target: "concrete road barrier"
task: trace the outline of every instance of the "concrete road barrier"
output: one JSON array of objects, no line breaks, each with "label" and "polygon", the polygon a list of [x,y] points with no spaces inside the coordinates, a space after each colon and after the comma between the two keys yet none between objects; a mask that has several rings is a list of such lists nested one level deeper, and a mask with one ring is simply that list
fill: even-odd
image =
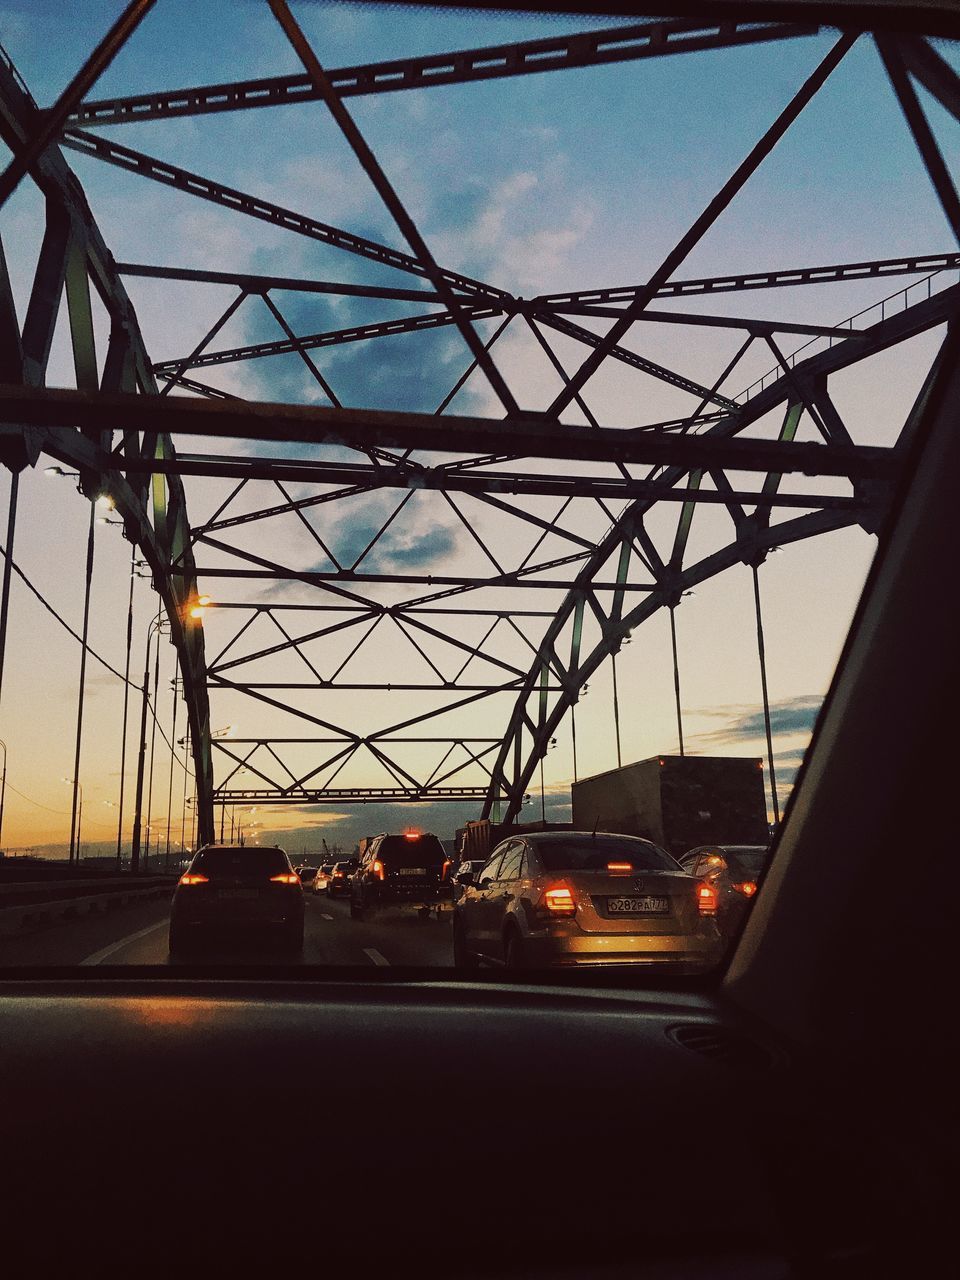
[{"label": "concrete road barrier", "polygon": [[169,881],[144,887],[131,887],[115,889],[108,892],[37,902],[31,902],[0,908],[0,936],[9,936],[60,922],[65,922],[84,914],[103,912],[132,903],[172,896],[174,885]]}]

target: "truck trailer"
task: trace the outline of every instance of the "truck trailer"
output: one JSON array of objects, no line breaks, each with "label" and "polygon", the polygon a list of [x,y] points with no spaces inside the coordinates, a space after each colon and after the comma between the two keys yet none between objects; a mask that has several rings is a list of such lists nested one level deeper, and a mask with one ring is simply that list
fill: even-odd
[{"label": "truck trailer", "polygon": [[763,767],[760,758],[660,755],[577,781],[572,786],[573,827],[577,830],[613,832],[645,837],[676,856],[703,844],[767,845],[769,841]]}]

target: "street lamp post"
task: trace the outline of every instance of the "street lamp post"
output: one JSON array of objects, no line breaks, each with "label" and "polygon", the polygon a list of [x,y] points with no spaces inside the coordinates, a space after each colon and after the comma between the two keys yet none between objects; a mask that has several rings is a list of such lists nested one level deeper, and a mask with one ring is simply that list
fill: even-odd
[{"label": "street lamp post", "polygon": [[[147,739],[147,721],[150,674],[150,646],[154,634],[159,635],[163,620],[161,608],[148,629],[145,649],[144,672],[141,690],[141,713],[137,771],[134,827],[131,854],[131,870],[136,874],[140,869],[141,830],[143,815],[143,792]],[[196,620],[202,618],[204,609],[211,603],[209,596],[202,596],[186,609],[187,617]]]},{"label": "street lamp post", "polygon": [[140,861],[143,791],[147,738],[147,720],[149,696],[150,666],[150,647],[154,634],[159,635],[162,619],[162,610],[159,610],[147,633],[143,681],[141,689],[141,714],[135,801],[135,813],[132,837],[131,862],[131,871],[136,875],[140,869]]},{"label": "street lamp post", "polygon": [[545,795],[544,772],[544,758],[548,751],[552,750],[556,745],[556,737],[549,739],[549,743],[541,755],[539,763],[540,767],[541,799],[541,821],[546,825]]},{"label": "street lamp post", "polygon": [[18,470],[12,470],[11,474],[6,539],[2,583],[0,587],[0,691],[2,687],[9,606],[9,602],[18,499],[19,475]]},{"label": "street lamp post", "polygon": [[72,835],[70,860],[76,862],[78,866],[80,861],[83,791],[82,786],[76,778],[71,779],[65,776],[61,780],[74,788],[74,794],[79,794],[79,801],[76,813],[75,842],[75,858],[73,851],[74,847]]},{"label": "street lamp post", "polygon": [[188,722],[187,731],[184,737],[176,742],[184,749],[184,762],[183,767],[184,775],[180,833],[181,849],[185,851],[185,843],[186,827],[185,823],[187,802],[189,749],[190,731]]},{"label": "street lamp post", "polygon": [[136,556],[137,548],[135,543],[132,549],[126,633],[126,644],[125,659],[120,782],[120,792],[118,810],[116,862],[118,872],[122,866],[122,841],[125,780],[125,771],[130,681],[129,683],[133,622],[133,601],[135,573],[137,561]]},{"label": "street lamp post", "polygon": [[168,803],[164,865],[166,871],[169,867],[171,827],[172,804],[175,755],[178,683],[176,675],[172,680],[173,694],[173,707],[171,729],[169,782],[168,787]]},{"label": "street lamp post", "polygon": [[0,775],[0,859],[3,855],[2,835],[7,765],[7,750],[6,743],[0,739],[0,745],[3,749],[3,762],[2,775]]},{"label": "street lamp post", "polygon": [[[113,500],[107,495],[102,494],[90,502],[86,556],[78,699],[74,767],[69,859],[71,863],[79,860],[78,843],[79,815],[78,804],[85,685],[85,677],[88,640],[91,587],[94,562],[96,511],[98,505],[107,509],[113,509]],[[57,466],[46,467],[46,474],[79,479],[79,472],[66,471]]]},{"label": "street lamp post", "polygon": [[95,502],[90,502],[90,509],[86,559],[79,683],[75,751],[70,843],[70,861],[79,861],[79,826],[78,803],[85,679],[91,586],[94,560]]},{"label": "street lamp post", "polygon": [[148,865],[152,830],[152,805],[156,739],[158,724],[158,698],[160,655],[159,639],[155,655],[153,686],[153,721],[152,725],[147,806],[146,841],[144,853],[144,870]]}]

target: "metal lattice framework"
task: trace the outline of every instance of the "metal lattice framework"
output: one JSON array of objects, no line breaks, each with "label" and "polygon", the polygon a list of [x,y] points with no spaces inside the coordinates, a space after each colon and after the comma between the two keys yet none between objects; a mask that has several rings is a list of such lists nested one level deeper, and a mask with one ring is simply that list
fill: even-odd
[{"label": "metal lattice framework", "polygon": [[[11,65],[0,65],[0,129],[15,158],[0,180],[0,200],[28,173],[47,198],[47,226],[26,324],[18,326],[8,287],[0,302],[4,354],[0,404],[8,466],[32,465],[41,451],[80,469],[87,496],[108,488],[149,563],[173,626],[190,711],[203,839],[211,833],[215,801],[295,804],[458,799],[514,817],[547,746],[596,669],[615,656],[627,635],[662,609],[673,615],[686,591],[739,563],[758,567],[771,549],[852,525],[876,532],[937,363],[892,448],[855,442],[830,393],[831,377],[958,317],[960,253],[950,252],[699,278],[677,277],[685,261],[860,40],[874,40],[947,222],[960,243],[960,201],[916,90],[920,86],[960,120],[960,78],[926,39],[905,29],[836,32],[828,53],[649,278],[630,285],[526,297],[438,264],[345,104],[349,98],[619,63],[624,76],[633,62],[823,35],[809,20],[766,20],[744,5],[745,20],[661,19],[561,37],[325,70],[283,0],[268,3],[303,67],[303,74],[90,100],[90,85],[151,5],[133,3],[53,109],[39,113]],[[91,132],[105,126],[307,103],[330,114],[409,247],[401,251]],[[253,273],[219,262],[206,269],[112,261],[63,152],[73,152],[349,255],[356,271],[366,262],[414,277],[405,287]],[[324,365],[325,352],[350,346],[375,351],[405,335],[446,329],[463,343],[459,376],[432,414],[344,406]],[[846,322],[804,323],[662,308],[660,301],[871,280],[897,280],[900,293]],[[123,278],[233,288],[232,301],[193,349],[148,359]],[[685,399],[687,410],[665,421],[601,422],[586,400],[601,373],[622,367],[644,387],[655,381]],[[206,380],[213,370],[286,356],[299,358],[321,403],[254,403]],[[740,345],[720,373],[670,367],[640,353],[648,325],[732,333]],[[296,332],[276,294],[409,306],[410,314],[315,332]],[[532,338],[558,388],[546,408],[530,410],[528,388],[495,358],[519,329]],[[221,769],[214,789],[207,695],[243,697],[272,727],[246,738],[213,741]],[[46,389],[44,373],[64,287],[76,359],[76,389]],[[434,572],[432,562],[403,569],[411,544],[395,538],[413,511],[460,552]],[[182,621],[199,582],[217,599],[223,642],[206,657],[202,631]],[[85,293],[91,279],[112,320],[105,374],[98,378]],[[281,337],[218,346],[220,332],[254,308],[267,310]],[[235,481],[210,514],[187,523],[183,481]],[[721,509],[726,523],[707,555],[690,551],[696,511]],[[468,381],[494,400],[498,417],[447,412]],[[741,393],[731,390],[757,345],[768,350],[770,372]],[[492,706],[496,732],[472,732],[479,706]],[[342,785],[343,773],[374,768],[379,781]],[[391,693],[416,698],[416,710],[391,715]],[[361,706],[371,723],[356,726],[337,706]],[[269,451],[237,451],[237,441],[269,442]],[[365,535],[345,549],[343,527]],[[805,345],[788,357],[784,340]]]}]

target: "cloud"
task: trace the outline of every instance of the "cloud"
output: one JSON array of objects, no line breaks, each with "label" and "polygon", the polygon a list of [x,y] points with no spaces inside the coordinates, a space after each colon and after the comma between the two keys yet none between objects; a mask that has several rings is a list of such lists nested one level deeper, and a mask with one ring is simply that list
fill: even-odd
[{"label": "cloud", "polygon": [[[467,181],[459,192],[450,193],[433,210],[431,244],[442,261],[462,264],[462,268],[484,278],[508,281],[511,289],[534,291],[545,289],[560,273],[571,251],[584,239],[594,221],[595,211],[591,198],[580,195],[571,200],[568,194],[555,190],[556,182],[543,183],[534,171],[523,169],[505,175],[482,199],[477,182]],[[546,172],[552,172],[560,165],[557,156],[546,162]],[[456,214],[451,224],[436,226],[445,215]]]},{"label": "cloud", "polygon": [[435,525],[423,531],[413,530],[395,539],[381,550],[379,544],[369,558],[378,568],[407,569],[425,567],[451,556],[457,551],[459,539],[453,529]]},{"label": "cloud", "polygon": [[[700,716],[721,717],[729,721],[723,728],[691,736],[691,740],[705,746],[731,744],[765,738],[765,722],[762,709],[729,707],[699,710],[691,713]],[[801,734],[810,735],[823,701],[823,694],[797,696],[770,704],[771,733],[775,737]],[[797,752],[789,752],[790,756],[796,756]]]},{"label": "cloud", "polygon": [[[342,406],[433,414],[473,359],[463,338],[453,325],[437,329],[397,334],[313,350],[308,353]],[[431,313],[437,308],[410,301],[373,300],[334,295],[279,293],[274,300],[293,332],[302,336]],[[223,365],[231,386],[252,399],[283,402],[330,403],[299,354],[264,357],[237,365]],[[275,341],[284,337],[275,318],[262,306],[246,304],[240,312],[244,334],[218,345],[227,346]],[[265,255],[259,255],[257,271],[272,271],[281,269]],[[461,412],[470,412],[471,390],[466,388],[457,403]],[[338,278],[351,283],[351,272],[337,272]],[[413,288],[423,287],[423,282],[412,278],[408,282]],[[356,279],[369,279],[369,273],[360,272]]]},{"label": "cloud", "polygon": [[[360,567],[363,571],[384,573],[424,568],[456,556],[460,543],[458,529],[438,523],[434,515],[411,509],[411,503],[406,508],[363,559]],[[385,523],[398,503],[380,499],[370,502],[360,513],[342,520],[329,530],[331,549],[343,565],[351,565],[360,557]]]}]

